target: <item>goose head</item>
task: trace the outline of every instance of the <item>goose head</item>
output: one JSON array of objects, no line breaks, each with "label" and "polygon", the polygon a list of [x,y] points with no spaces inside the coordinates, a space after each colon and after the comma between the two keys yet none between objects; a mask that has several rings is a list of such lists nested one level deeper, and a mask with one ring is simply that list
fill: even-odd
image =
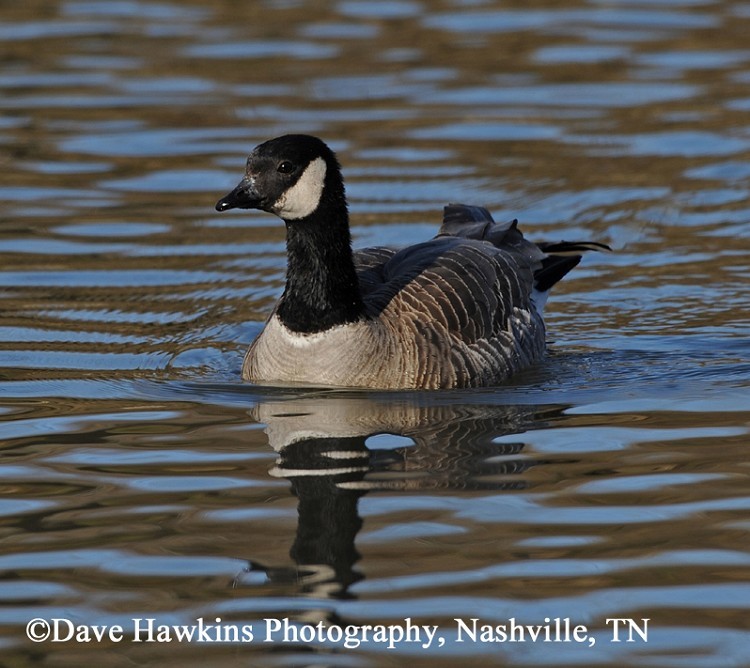
[{"label": "goose head", "polygon": [[295,221],[308,218],[320,210],[323,203],[338,205],[346,209],[343,181],[339,164],[333,151],[319,138],[307,135],[285,135],[259,144],[247,158],[245,175],[236,188],[220,199],[216,205],[216,210],[221,212],[232,208],[257,209],[272,213],[287,221]]}]

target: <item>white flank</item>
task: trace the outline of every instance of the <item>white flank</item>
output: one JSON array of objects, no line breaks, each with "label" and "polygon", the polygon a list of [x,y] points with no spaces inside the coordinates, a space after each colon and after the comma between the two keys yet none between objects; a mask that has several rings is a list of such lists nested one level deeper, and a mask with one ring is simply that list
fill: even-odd
[{"label": "white flank", "polygon": [[316,158],[309,164],[296,183],[286,191],[282,195],[273,206],[273,212],[285,220],[294,220],[304,218],[314,212],[318,207],[324,186],[326,171],[326,162],[321,158]]},{"label": "white flank", "polygon": [[537,313],[542,316],[543,312],[547,299],[549,295],[549,290],[545,292],[542,292],[534,288],[531,294],[531,301]]}]

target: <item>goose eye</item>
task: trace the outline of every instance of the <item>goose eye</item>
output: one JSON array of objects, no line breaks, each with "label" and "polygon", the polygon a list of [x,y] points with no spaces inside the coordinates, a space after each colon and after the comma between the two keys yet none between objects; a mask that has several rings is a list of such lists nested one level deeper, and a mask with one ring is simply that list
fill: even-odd
[{"label": "goose eye", "polygon": [[283,174],[288,174],[294,171],[295,167],[293,163],[289,161],[283,161],[277,166],[277,171]]}]

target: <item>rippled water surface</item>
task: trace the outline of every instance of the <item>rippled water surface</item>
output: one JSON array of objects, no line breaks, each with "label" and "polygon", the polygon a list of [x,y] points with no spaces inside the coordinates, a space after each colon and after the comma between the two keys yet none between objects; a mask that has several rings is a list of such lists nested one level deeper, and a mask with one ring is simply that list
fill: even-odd
[{"label": "rippled water surface", "polygon": [[[607,665],[750,666],[750,494],[747,463],[750,398],[748,302],[750,235],[750,12],[745,2],[704,0],[509,2],[445,0],[209,1],[33,1],[0,4],[0,171],[0,480],[0,654],[8,666],[302,666]],[[592,238],[611,244],[614,253],[590,255],[558,288],[548,306],[550,359],[500,388],[458,393],[379,393],[258,388],[239,381],[241,359],[282,287],[285,264],[283,226],[265,213],[214,213],[213,203],[237,182],[250,147],[278,133],[318,133],[336,149],[345,168],[355,244],[403,244],[430,237],[448,200],[487,205],[499,220],[516,216],[531,239]],[[266,631],[285,623],[311,629],[436,626],[434,642],[364,642],[300,637],[297,643]],[[213,624],[208,638],[167,642],[135,627],[193,627]],[[91,637],[54,642],[29,621],[65,619]],[[455,619],[490,627],[526,625],[526,635],[502,642],[495,630],[473,640]],[[565,622],[586,627],[584,643],[553,634]],[[123,626],[123,636],[92,637],[92,627]],[[528,627],[546,624],[553,638],[532,640]],[[251,627],[254,639],[233,639],[230,631]]]}]

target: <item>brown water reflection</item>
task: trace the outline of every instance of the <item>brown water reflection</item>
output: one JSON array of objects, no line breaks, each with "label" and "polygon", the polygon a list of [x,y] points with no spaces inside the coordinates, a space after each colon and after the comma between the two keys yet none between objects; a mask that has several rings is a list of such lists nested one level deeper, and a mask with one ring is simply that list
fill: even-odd
[{"label": "brown water reflection", "polygon": [[[560,409],[477,405],[431,405],[425,402],[379,401],[355,395],[326,395],[260,403],[252,417],[265,425],[270,444],[281,455],[269,474],[290,480],[292,493],[298,500],[298,530],[290,555],[296,565],[291,570],[277,569],[253,564],[251,571],[264,570],[272,581],[285,580],[299,587],[299,593],[324,597],[349,597],[348,587],[362,577],[352,569],[359,556],[354,543],[363,523],[358,511],[359,497],[374,490],[421,492],[436,490],[504,490],[525,488],[522,475],[535,461],[522,455],[522,442],[498,446],[494,441],[500,433],[514,433],[541,420],[542,414],[558,414]],[[388,448],[377,447],[383,435]]]},{"label": "brown water reflection", "polygon": [[[747,304],[750,15],[743,2],[569,0],[539,4],[426,0],[311,2],[33,1],[0,5],[0,171],[0,519],[1,662],[14,665],[334,665],[546,665],[738,666],[747,664],[748,550],[746,447],[750,420]],[[283,227],[262,214],[215,215],[212,203],[234,183],[247,151],[262,139],[287,131],[319,133],[337,149],[345,169],[356,245],[413,243],[433,234],[446,200],[486,204],[498,219],[517,216],[530,238],[601,238],[617,252],[589,258],[549,301],[550,360],[497,390],[466,394],[384,395],[246,387],[238,381],[241,357],[281,289],[284,271]],[[218,617],[228,623],[262,624],[264,618],[367,624],[435,623],[446,641],[442,648],[263,643],[32,643],[23,628],[34,616],[130,627],[137,616],[170,625]],[[563,616],[588,626],[596,644],[457,643],[454,617],[532,623]],[[651,618],[648,643],[611,643],[607,617]]]},{"label": "brown water reflection", "polygon": [[[6,574],[6,620],[20,626],[29,615],[68,618],[133,627],[133,618],[154,617],[162,624],[189,624],[200,616],[263,628],[264,619],[347,625],[394,623],[407,616],[438,625],[447,643],[445,651],[415,657],[448,665],[462,648],[453,638],[454,618],[480,616],[495,625],[512,616],[526,623],[574,614],[595,633],[603,649],[584,654],[630,662],[633,653],[607,643],[604,619],[614,616],[650,617],[657,645],[672,643],[676,624],[692,625],[697,615],[714,630],[697,635],[704,642],[722,629],[732,652],[741,647],[747,554],[742,551],[747,505],[745,481],[735,473],[737,455],[744,449],[748,413],[728,413],[710,428],[666,411],[613,415],[585,406],[496,404],[492,394],[377,395],[286,390],[259,396],[207,386],[183,386],[158,402],[75,402],[79,409],[24,422],[20,411],[8,424],[15,430],[6,446],[6,526],[0,566]],[[184,648],[168,645],[157,654],[160,660],[184,660]],[[155,651],[132,643],[124,654],[142,662]],[[85,646],[86,657],[108,656],[112,646]],[[225,650],[200,645],[200,656],[219,660]],[[72,664],[83,647],[65,645],[61,656]],[[550,661],[547,647],[533,647],[534,663]],[[334,660],[337,648],[318,647],[317,658]],[[497,656],[498,647],[478,645],[472,654]],[[190,403],[187,397],[209,394],[219,401]],[[266,651],[261,644],[241,648],[249,657]],[[501,655],[515,663],[518,654],[500,645]],[[299,647],[278,644],[291,661]],[[362,650],[376,658],[383,648],[366,644]],[[414,649],[401,645],[397,654],[407,657]]]}]

